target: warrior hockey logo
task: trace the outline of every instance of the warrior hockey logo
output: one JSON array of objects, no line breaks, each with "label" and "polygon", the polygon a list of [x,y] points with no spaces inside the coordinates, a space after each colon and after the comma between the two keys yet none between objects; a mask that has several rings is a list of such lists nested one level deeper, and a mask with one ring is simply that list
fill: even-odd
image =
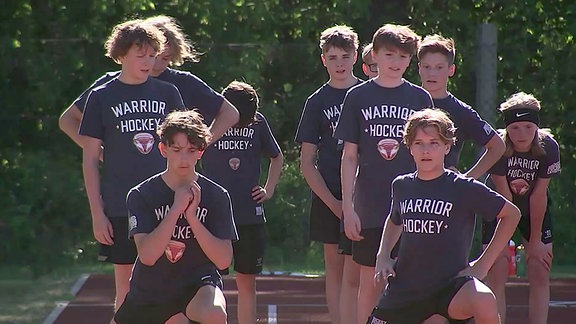
[{"label": "warrior hockey logo", "polygon": [[171,263],[175,263],[179,261],[183,255],[186,246],[184,243],[177,241],[171,240],[168,244],[166,248],[165,253],[167,258]]},{"label": "warrior hockey logo", "polygon": [[145,154],[149,154],[154,146],[154,142],[155,142],[154,138],[151,134],[147,133],[138,133],[134,135],[133,142],[133,143],[140,153]]},{"label": "warrior hockey logo", "polygon": [[510,185],[511,189],[514,194],[519,195],[524,195],[529,189],[529,185],[527,181],[523,179],[516,179],[512,181],[511,180]]},{"label": "warrior hockey logo", "polygon": [[381,156],[386,160],[393,160],[395,157],[398,151],[400,146],[399,142],[395,139],[391,138],[387,138],[379,141],[377,145],[377,148]]},{"label": "warrior hockey logo", "polygon": [[239,169],[240,163],[240,159],[238,158],[230,158],[229,161],[229,165],[231,169],[235,171]]}]

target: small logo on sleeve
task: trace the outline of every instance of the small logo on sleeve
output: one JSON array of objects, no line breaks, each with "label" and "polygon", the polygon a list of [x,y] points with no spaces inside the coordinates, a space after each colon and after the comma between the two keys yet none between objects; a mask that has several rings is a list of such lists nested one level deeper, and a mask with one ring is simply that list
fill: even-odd
[{"label": "small logo on sleeve", "polygon": [[132,215],[129,219],[129,231],[131,231],[137,227],[137,219],[135,215]]},{"label": "small logo on sleeve", "polygon": [[547,170],[547,175],[550,175],[555,174],[560,172],[561,168],[560,161],[559,161],[550,165]]}]

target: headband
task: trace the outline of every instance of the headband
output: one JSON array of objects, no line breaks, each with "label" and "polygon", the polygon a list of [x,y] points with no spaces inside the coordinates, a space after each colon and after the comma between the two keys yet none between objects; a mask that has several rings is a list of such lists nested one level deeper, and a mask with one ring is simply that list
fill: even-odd
[{"label": "headband", "polygon": [[539,118],[539,111],[529,108],[520,108],[518,109],[511,109],[503,111],[503,116],[505,125],[507,126],[513,123],[522,121],[526,121],[531,122],[539,126],[540,119]]}]

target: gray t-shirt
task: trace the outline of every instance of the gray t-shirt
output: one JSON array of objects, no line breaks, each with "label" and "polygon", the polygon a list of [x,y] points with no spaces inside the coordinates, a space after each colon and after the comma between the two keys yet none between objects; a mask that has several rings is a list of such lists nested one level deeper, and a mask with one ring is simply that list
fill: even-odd
[{"label": "gray t-shirt", "polygon": [[262,156],[269,158],[278,156],[281,151],[279,145],[274,137],[267,121],[262,113],[256,113],[256,122],[249,126],[241,128],[232,127],[216,142],[207,148],[202,157],[202,170],[205,175],[229,191],[232,202],[236,225],[259,224],[266,222],[263,204],[252,200],[252,189],[260,183],[261,161]]},{"label": "gray t-shirt", "polygon": [[465,141],[472,140],[477,145],[481,147],[485,146],[496,133],[492,126],[482,119],[474,109],[451,94],[442,99],[434,99],[434,106],[447,112],[457,128],[456,135],[457,140],[451,148],[449,153],[445,159],[445,167],[457,167],[460,155]]},{"label": "gray t-shirt", "polygon": [[115,78],[101,86],[95,88],[91,91],[87,101],[79,132],[82,135],[100,139],[104,145],[101,190],[105,214],[109,217],[127,217],[126,206],[126,195],[132,187],[151,176],[165,169],[166,161],[161,155],[157,147],[159,140],[156,129],[163,119],[170,111],[185,108],[181,97],[176,87],[172,84],[151,78],[142,84],[134,85],[126,84]]},{"label": "gray t-shirt", "polygon": [[[146,266],[137,258],[132,273],[130,284],[130,294],[138,303],[164,303],[177,299],[180,295],[185,294],[192,284],[199,279],[195,273],[205,274],[205,268],[216,268],[204,252],[195,238],[189,224],[184,215],[181,215],[176,224],[170,241],[164,253],[153,266]],[[161,174],[157,174],[131,189],[127,198],[127,203],[129,214],[129,233],[130,237],[140,233],[151,233],[161,222],[168,213],[174,202],[175,193],[162,179]],[[221,239],[236,240],[238,239],[231,208],[230,199],[226,190],[209,179],[200,174],[197,181],[201,189],[201,199],[196,213],[197,217],[211,234]]]},{"label": "gray t-shirt", "polygon": [[380,301],[381,307],[397,307],[428,297],[446,284],[468,265],[468,260],[473,238],[476,213],[488,221],[494,220],[505,204],[505,200],[501,195],[474,179],[465,177],[447,169],[441,176],[435,179],[426,181],[418,178],[416,172],[399,176],[392,182],[392,208],[390,212],[391,221],[403,228],[399,246],[398,257],[395,267],[396,277],[389,277],[389,283]]},{"label": "gray t-shirt", "polygon": [[358,173],[356,179],[354,191],[354,207],[360,219],[362,228],[378,228],[383,226],[390,207],[390,184],[395,177],[401,174],[412,172],[416,169],[413,159],[406,146],[402,142],[404,124],[415,111],[434,106],[430,94],[424,89],[405,80],[401,85],[395,88],[386,88],[380,86],[372,79],[350,89],[346,96],[334,136],[346,142],[358,144]]},{"label": "gray t-shirt", "polygon": [[[340,89],[334,88],[326,83],[307,98],[296,133],[295,140],[298,144],[307,143],[313,144],[317,146],[317,167],[328,188],[335,197],[341,198],[341,186],[340,171],[343,142],[333,137],[334,132],[346,93],[349,89]],[[358,80],[358,85],[363,81]]]}]

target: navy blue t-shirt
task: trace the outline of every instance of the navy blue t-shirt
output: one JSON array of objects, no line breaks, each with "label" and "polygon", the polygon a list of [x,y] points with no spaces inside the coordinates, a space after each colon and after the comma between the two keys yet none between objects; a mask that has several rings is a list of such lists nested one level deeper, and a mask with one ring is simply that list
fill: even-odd
[{"label": "navy blue t-shirt", "polygon": [[380,86],[372,79],[350,89],[345,98],[334,136],[346,142],[358,144],[358,173],[356,179],[354,191],[354,207],[360,219],[362,228],[378,228],[383,226],[390,207],[390,184],[395,177],[401,174],[412,172],[416,169],[414,161],[407,148],[402,142],[404,125],[410,116],[416,111],[433,106],[430,94],[424,89],[405,80],[400,86],[393,88],[386,88]]},{"label": "navy blue t-shirt", "polygon": [[416,172],[399,176],[392,182],[392,208],[390,212],[391,221],[403,228],[399,246],[398,257],[395,267],[396,277],[389,277],[389,283],[380,301],[380,307],[397,307],[428,297],[446,284],[467,266],[474,233],[475,215],[478,214],[488,221],[494,220],[505,204],[505,200],[501,195],[474,179],[466,177],[446,169],[441,176],[435,179],[426,181],[418,178]]},{"label": "navy blue t-shirt", "polygon": [[249,126],[241,128],[232,127],[216,142],[207,148],[202,157],[202,170],[205,175],[228,190],[232,201],[236,225],[258,224],[265,223],[265,216],[262,204],[252,200],[252,188],[259,184],[261,169],[261,160],[263,156],[269,158],[278,156],[281,151],[279,145],[274,137],[267,121],[263,115],[258,112],[254,123]]},{"label": "navy blue t-shirt", "polygon": [[457,140],[451,148],[449,153],[445,159],[445,167],[457,167],[460,155],[465,141],[472,140],[476,145],[484,147],[496,133],[492,126],[482,119],[475,110],[468,105],[449,93],[446,98],[438,99],[433,99],[435,107],[443,110],[447,112],[457,128],[456,135]]},{"label": "navy blue t-shirt", "polygon": [[[222,95],[216,92],[201,79],[189,72],[168,68],[155,78],[167,82],[174,84],[179,90],[186,108],[196,108],[204,118],[204,124],[210,125],[219,112],[224,99]],[[109,81],[119,76],[121,71],[109,72],[99,78],[75,100],[74,104],[83,112],[85,105],[88,95],[92,89]]]},{"label": "navy blue t-shirt", "polygon": [[151,78],[142,84],[134,85],[125,84],[115,78],[101,86],[95,88],[91,91],[87,101],[79,132],[82,135],[100,139],[104,145],[101,191],[104,207],[104,211],[108,217],[127,217],[126,210],[126,195],[133,186],[153,175],[165,169],[167,163],[160,153],[157,147],[159,140],[156,129],[163,119],[170,111],[185,108],[181,97],[176,87],[172,84]]},{"label": "navy blue t-shirt", "polygon": [[[341,186],[340,171],[343,142],[333,137],[333,135],[342,107],[345,96],[349,88],[343,89],[338,89],[333,87],[326,83],[307,98],[301,117],[295,137],[295,141],[300,144],[307,143],[313,144],[317,146],[317,167],[331,193],[337,198],[341,198]],[[362,83],[362,80],[358,80],[358,84]]]},{"label": "navy blue t-shirt", "polygon": [[[130,283],[130,294],[139,303],[165,303],[176,299],[187,291],[193,283],[199,279],[196,273],[205,274],[206,268],[215,269],[215,266],[206,255],[195,238],[185,215],[181,215],[176,223],[171,240],[163,253],[153,266],[143,265],[137,257],[133,268]],[[175,193],[162,179],[161,174],[157,174],[131,189],[127,197],[127,203],[129,215],[129,234],[131,238],[137,234],[143,233],[148,234],[154,230],[168,213],[174,202]],[[197,181],[201,189],[201,199],[196,214],[200,221],[210,233],[219,238],[233,241],[238,239],[233,217],[230,200],[226,190],[200,173]]]},{"label": "navy blue t-shirt", "polygon": [[559,148],[558,144],[553,138],[548,135],[543,135],[542,144],[547,155],[539,157],[534,156],[529,152],[518,152],[514,151],[510,157],[503,156],[487,173],[506,177],[511,192],[513,196],[513,201],[516,205],[521,206],[527,205],[537,179],[540,178],[551,178],[559,175],[561,171]]}]

